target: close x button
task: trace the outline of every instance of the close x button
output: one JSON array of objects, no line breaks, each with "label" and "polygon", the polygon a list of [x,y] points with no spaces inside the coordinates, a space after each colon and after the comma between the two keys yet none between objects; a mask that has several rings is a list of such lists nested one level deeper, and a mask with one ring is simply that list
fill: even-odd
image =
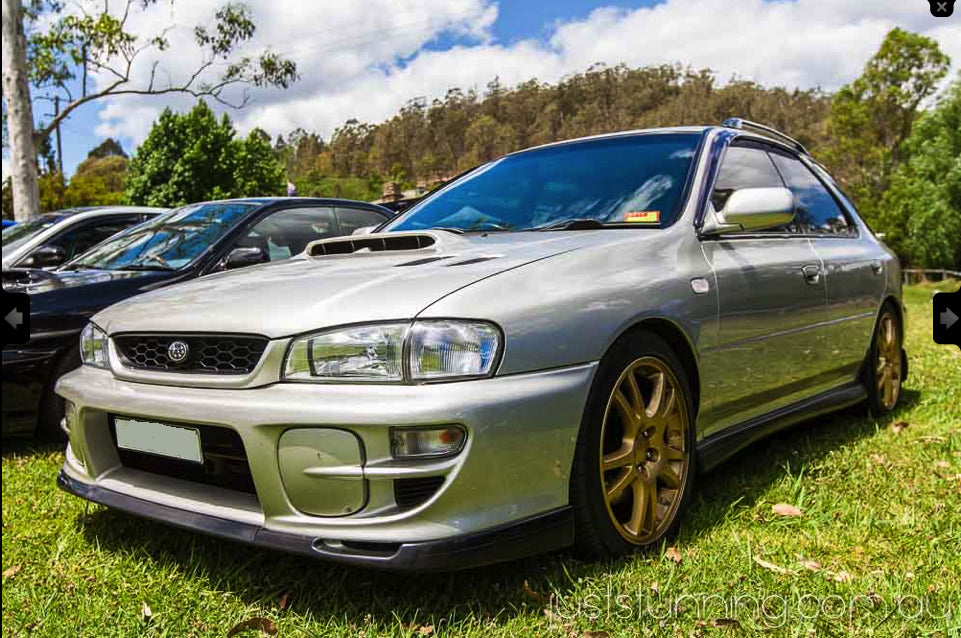
[{"label": "close x button", "polygon": [[957,292],[949,293],[939,293],[934,296],[933,334],[935,343],[942,344],[953,344],[961,347],[961,287]]}]

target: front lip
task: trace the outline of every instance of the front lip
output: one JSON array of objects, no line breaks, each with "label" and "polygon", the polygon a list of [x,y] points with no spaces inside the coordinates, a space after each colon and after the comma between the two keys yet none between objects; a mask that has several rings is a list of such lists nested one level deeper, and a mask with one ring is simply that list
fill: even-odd
[{"label": "front lip", "polygon": [[186,513],[181,510],[130,496],[73,479],[64,469],[57,476],[57,486],[64,491],[90,501],[132,514],[185,529],[265,548],[294,553],[350,566],[402,572],[451,571],[473,568],[535,555],[569,546],[574,542],[573,510],[568,506],[482,531],[448,539],[407,543],[365,543],[363,547],[323,543],[324,539],[298,534],[273,531],[258,525],[200,514]]}]

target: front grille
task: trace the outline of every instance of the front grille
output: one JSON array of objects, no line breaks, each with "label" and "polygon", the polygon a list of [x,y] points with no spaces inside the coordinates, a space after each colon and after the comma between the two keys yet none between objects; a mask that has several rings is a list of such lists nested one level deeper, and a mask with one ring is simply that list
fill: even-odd
[{"label": "front grille", "polygon": [[228,428],[212,426],[196,425],[184,426],[197,429],[200,433],[203,464],[116,447],[116,431],[112,418],[110,424],[110,432],[121,463],[124,467],[184,480],[254,494],[256,493],[243,443],[238,433]]},{"label": "front grille", "polygon": [[425,502],[435,494],[444,482],[444,476],[432,476],[416,478],[398,479],[394,480],[394,495],[397,506],[402,509],[410,509],[418,506]]},{"label": "front grille", "polygon": [[[262,337],[235,335],[119,335],[114,338],[114,343],[125,367],[142,370],[218,374],[248,374],[255,368],[267,346],[268,340]],[[169,354],[170,345],[175,342],[181,342],[187,345],[187,355],[182,361],[175,361]]]}]

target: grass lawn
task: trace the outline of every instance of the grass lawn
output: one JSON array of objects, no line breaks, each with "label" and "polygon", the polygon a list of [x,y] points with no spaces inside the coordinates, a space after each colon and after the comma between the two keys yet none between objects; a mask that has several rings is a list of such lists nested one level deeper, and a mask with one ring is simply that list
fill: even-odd
[{"label": "grass lawn", "polygon": [[[907,344],[911,368],[900,410],[890,418],[876,421],[859,408],[804,424],[752,447],[701,480],[676,542],[614,563],[583,563],[565,552],[485,569],[445,575],[401,576],[343,568],[188,533],[92,505],[57,490],[54,480],[63,457],[56,445],[4,443],[2,466],[3,636],[224,636],[245,619],[284,636],[560,636],[569,637],[758,635],[771,636],[961,636],[961,352],[954,346],[936,346],[931,339],[931,298],[935,285],[906,288],[909,317]],[[775,514],[774,505],[793,505],[801,515]],[[256,627],[234,635],[268,635]]]}]

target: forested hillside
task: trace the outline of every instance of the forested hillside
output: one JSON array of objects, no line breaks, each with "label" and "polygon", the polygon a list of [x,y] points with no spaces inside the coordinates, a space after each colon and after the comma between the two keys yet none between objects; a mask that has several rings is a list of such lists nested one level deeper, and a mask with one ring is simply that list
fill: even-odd
[{"label": "forested hillside", "polygon": [[451,89],[444,98],[428,103],[422,99],[411,100],[398,114],[377,126],[351,120],[335,131],[329,142],[301,129],[276,139],[274,147],[301,194],[329,194],[325,177],[369,178],[368,195],[379,196],[380,181],[399,181],[407,185],[433,182],[512,151],[544,143],[607,132],[662,126],[716,124],[734,115],[767,123],[787,131],[816,150],[826,142],[831,98],[820,90],[789,90],[767,87],[737,79],[722,83],[708,70],[695,71],[675,65],[639,68],[597,66],[552,85],[532,80],[508,89],[495,78],[483,91]]},{"label": "forested hillside", "polygon": [[[833,94],[816,88],[788,90],[674,65],[638,68],[595,66],[551,84],[533,79],[508,88],[495,78],[482,90],[453,88],[441,99],[414,98],[388,120],[377,124],[349,120],[328,138],[302,128],[272,139],[258,128],[241,138],[227,115],[219,118],[202,102],[184,115],[165,110],[129,163],[119,156],[79,169],[68,185],[55,171],[49,147],[42,162],[48,168],[40,183],[44,208],[117,202],[172,206],[198,200],[230,196],[283,194],[288,180],[301,196],[333,196],[366,200],[381,198],[385,182],[395,182],[403,188],[427,187],[504,153],[544,143],[607,132],[662,126],[718,124],[732,115],[769,124],[800,140],[831,170],[873,229],[882,233],[907,266],[961,269],[961,75],[945,85],[951,62],[934,40],[896,28],[888,34],[859,77]],[[9,189],[4,188],[4,211],[10,210]]]}]

